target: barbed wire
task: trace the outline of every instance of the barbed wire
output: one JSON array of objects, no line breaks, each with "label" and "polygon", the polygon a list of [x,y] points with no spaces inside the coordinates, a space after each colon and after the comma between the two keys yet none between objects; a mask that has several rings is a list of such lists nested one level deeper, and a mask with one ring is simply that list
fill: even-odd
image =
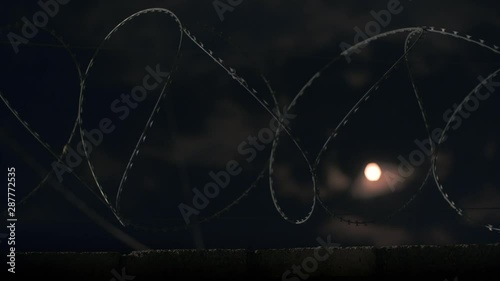
[{"label": "barbed wire", "polygon": [[[332,59],[322,68],[312,76],[296,95],[285,110],[290,111],[298,104],[300,99],[310,93],[312,85],[330,68],[343,58],[379,39],[399,34],[408,34],[405,40],[403,52],[385,72],[363,95],[342,119],[326,140],[317,156],[312,158],[298,138],[284,121],[284,115],[279,109],[277,99],[269,81],[262,76],[273,101],[271,104],[259,97],[256,89],[250,86],[246,80],[199,40],[186,28],[182,24],[179,18],[171,10],[160,8],[152,8],[139,11],[126,18],[113,28],[95,50],[84,73],[69,46],[63,39],[52,31],[48,31],[69,54],[76,68],[80,84],[78,111],[71,133],[62,151],[58,153],[28,124],[12,106],[0,90],[0,98],[9,110],[19,122],[51,155],[59,164],[64,165],[63,158],[68,153],[67,148],[78,132],[82,143],[86,161],[90,169],[94,188],[85,183],[77,174],[70,169],[70,173],[99,199],[113,214],[121,225],[149,231],[173,231],[191,227],[193,223],[174,226],[151,227],[142,225],[127,218],[120,212],[121,198],[125,184],[143,145],[174,79],[174,75],[179,66],[179,59],[184,35],[190,40],[230,77],[268,113],[279,124],[276,133],[268,161],[251,185],[229,204],[208,217],[200,218],[196,224],[210,221],[229,211],[251,192],[268,171],[270,194],[276,210],[283,219],[293,224],[303,224],[310,219],[318,204],[327,214],[343,222],[358,225],[365,225],[389,219],[406,208],[418,195],[430,178],[434,178],[440,192],[448,204],[460,215],[470,221],[474,221],[471,217],[463,215],[463,210],[473,208],[459,208],[449,197],[437,174],[438,148],[453,119],[447,122],[445,129],[437,145],[432,141],[428,119],[422,98],[414,79],[408,57],[425,35],[431,33],[462,40],[488,50],[499,56],[500,52],[498,45],[488,45],[483,39],[475,39],[469,35],[428,26],[402,28],[378,34],[356,44]],[[375,219],[363,221],[347,219],[346,214],[333,212],[320,197],[318,182],[318,168],[326,152],[349,121],[370,98],[376,94],[382,82],[386,80],[402,65],[406,66],[414,93],[431,147],[432,163],[424,179],[415,192],[402,206],[391,213]],[[85,108],[87,80],[100,52],[105,49],[104,44],[123,26],[142,15],[157,13],[173,19],[178,28],[180,36],[174,60],[166,82],[162,84],[161,91],[129,158],[117,189],[115,204],[113,205],[102,183],[98,177],[85,140],[84,120],[82,114]],[[274,166],[276,158],[276,151],[279,146],[281,134],[285,134],[293,143],[307,167],[312,183],[312,200],[309,211],[300,219],[291,219],[279,204],[274,185]],[[24,204],[55,174],[52,170],[42,180],[19,204]],[[459,103],[461,107],[474,92],[483,86],[481,82]],[[488,230],[500,232],[500,228],[495,227],[491,224],[483,224]],[[495,77],[500,70],[498,70],[487,77]],[[50,47],[57,47],[53,44],[41,44]],[[92,48],[90,47],[80,46],[80,48]]]}]

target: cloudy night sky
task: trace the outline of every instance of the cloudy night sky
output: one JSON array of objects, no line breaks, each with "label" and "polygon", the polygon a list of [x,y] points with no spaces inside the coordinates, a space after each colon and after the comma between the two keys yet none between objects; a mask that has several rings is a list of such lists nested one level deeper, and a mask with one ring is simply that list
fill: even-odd
[{"label": "cloudy night sky", "polygon": [[[316,238],[331,235],[331,240],[342,245],[376,245],[499,243],[499,231],[490,231],[484,226],[500,227],[500,146],[499,75],[469,98],[474,100],[450,119],[460,102],[483,80],[500,69],[500,10],[498,1],[351,1],[233,1],[234,7],[223,1],[125,1],[69,0],[48,18],[47,23],[35,31],[26,29],[23,17],[31,21],[42,8],[34,1],[4,1],[0,6],[0,93],[0,168],[15,167],[19,251],[124,251],[143,248],[271,248],[317,246]],[[393,33],[361,46],[346,59],[340,46],[353,45],[361,38],[409,27],[422,29]],[[437,139],[450,121],[445,141],[437,148],[436,177],[433,173],[429,141]],[[152,12],[132,18],[105,39],[118,24],[134,13],[149,8],[167,9],[172,13]],[[88,144],[93,136],[99,143],[82,151],[81,129]],[[74,162],[73,172],[67,172],[56,159],[64,152],[62,163]],[[281,117],[289,132],[276,128],[276,115]],[[23,41],[12,47],[13,34]],[[452,201],[463,216],[450,206]],[[440,193],[435,178],[444,189]],[[462,36],[470,41],[444,34]],[[19,119],[29,124],[29,131]],[[193,224],[186,228],[186,218]]]}]

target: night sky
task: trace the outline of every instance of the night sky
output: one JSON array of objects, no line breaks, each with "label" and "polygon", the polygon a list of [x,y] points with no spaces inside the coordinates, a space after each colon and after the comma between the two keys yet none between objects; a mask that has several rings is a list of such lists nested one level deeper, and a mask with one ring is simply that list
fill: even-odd
[{"label": "night sky", "polygon": [[[500,209],[499,105],[500,76],[492,77],[489,86],[478,89],[481,99],[457,113],[437,151],[436,172],[450,203],[440,193],[432,169],[432,153],[425,153],[430,133],[445,128],[457,106],[481,81],[500,69],[499,53],[500,7],[497,1],[344,1],[233,1],[234,7],[223,1],[69,1],[58,3],[58,11],[28,39],[13,47],[12,34],[22,35],[27,32],[23,18],[31,20],[42,8],[34,1],[5,1],[0,4],[0,89],[3,99],[0,103],[1,176],[7,178],[7,167],[16,167],[17,251],[124,251],[146,248],[271,248],[317,246],[316,238],[331,235],[331,240],[342,245],[373,245],[499,243],[499,231],[488,231],[485,224],[499,229]],[[341,46],[353,45],[371,23],[373,35],[408,27],[423,29],[389,34],[364,45],[346,59]],[[165,9],[173,13],[152,12],[135,17],[104,39],[124,18],[149,7]],[[370,183],[363,172],[368,163],[378,163],[383,177]],[[55,161],[64,150],[74,156],[73,172],[67,172]],[[192,201],[207,185],[217,189],[205,200]],[[88,160],[82,155],[81,128],[86,141],[99,143],[87,148]],[[11,109],[38,134],[43,146],[18,119]],[[278,139],[274,134],[279,115],[289,132],[279,129]],[[188,217],[193,226],[187,228],[181,209],[197,214]],[[313,179],[320,195],[309,218],[314,197]],[[443,27],[448,34],[461,36],[469,41],[438,33]],[[396,185],[388,184],[387,175],[396,175]],[[424,155],[417,165],[400,164],[418,159]],[[0,197],[6,202],[6,187]],[[59,168],[43,181],[54,167]],[[375,23],[379,15],[385,23]],[[275,199],[270,192],[270,177]],[[313,77],[311,84],[297,96]]]}]

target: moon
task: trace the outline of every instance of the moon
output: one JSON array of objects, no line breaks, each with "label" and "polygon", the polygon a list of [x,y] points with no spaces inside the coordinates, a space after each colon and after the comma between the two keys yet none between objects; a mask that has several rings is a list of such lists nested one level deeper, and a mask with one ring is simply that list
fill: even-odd
[{"label": "moon", "polygon": [[378,164],[374,163],[370,163],[366,165],[364,172],[365,177],[370,181],[375,182],[373,181],[377,181],[380,179],[382,172]]}]

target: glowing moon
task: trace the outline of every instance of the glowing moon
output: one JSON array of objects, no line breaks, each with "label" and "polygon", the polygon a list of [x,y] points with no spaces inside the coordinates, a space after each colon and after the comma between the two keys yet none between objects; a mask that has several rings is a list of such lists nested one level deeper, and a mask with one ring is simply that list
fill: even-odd
[{"label": "glowing moon", "polygon": [[369,163],[365,168],[364,173],[365,177],[370,181],[377,181],[380,179],[382,172],[378,164],[374,163]]}]

